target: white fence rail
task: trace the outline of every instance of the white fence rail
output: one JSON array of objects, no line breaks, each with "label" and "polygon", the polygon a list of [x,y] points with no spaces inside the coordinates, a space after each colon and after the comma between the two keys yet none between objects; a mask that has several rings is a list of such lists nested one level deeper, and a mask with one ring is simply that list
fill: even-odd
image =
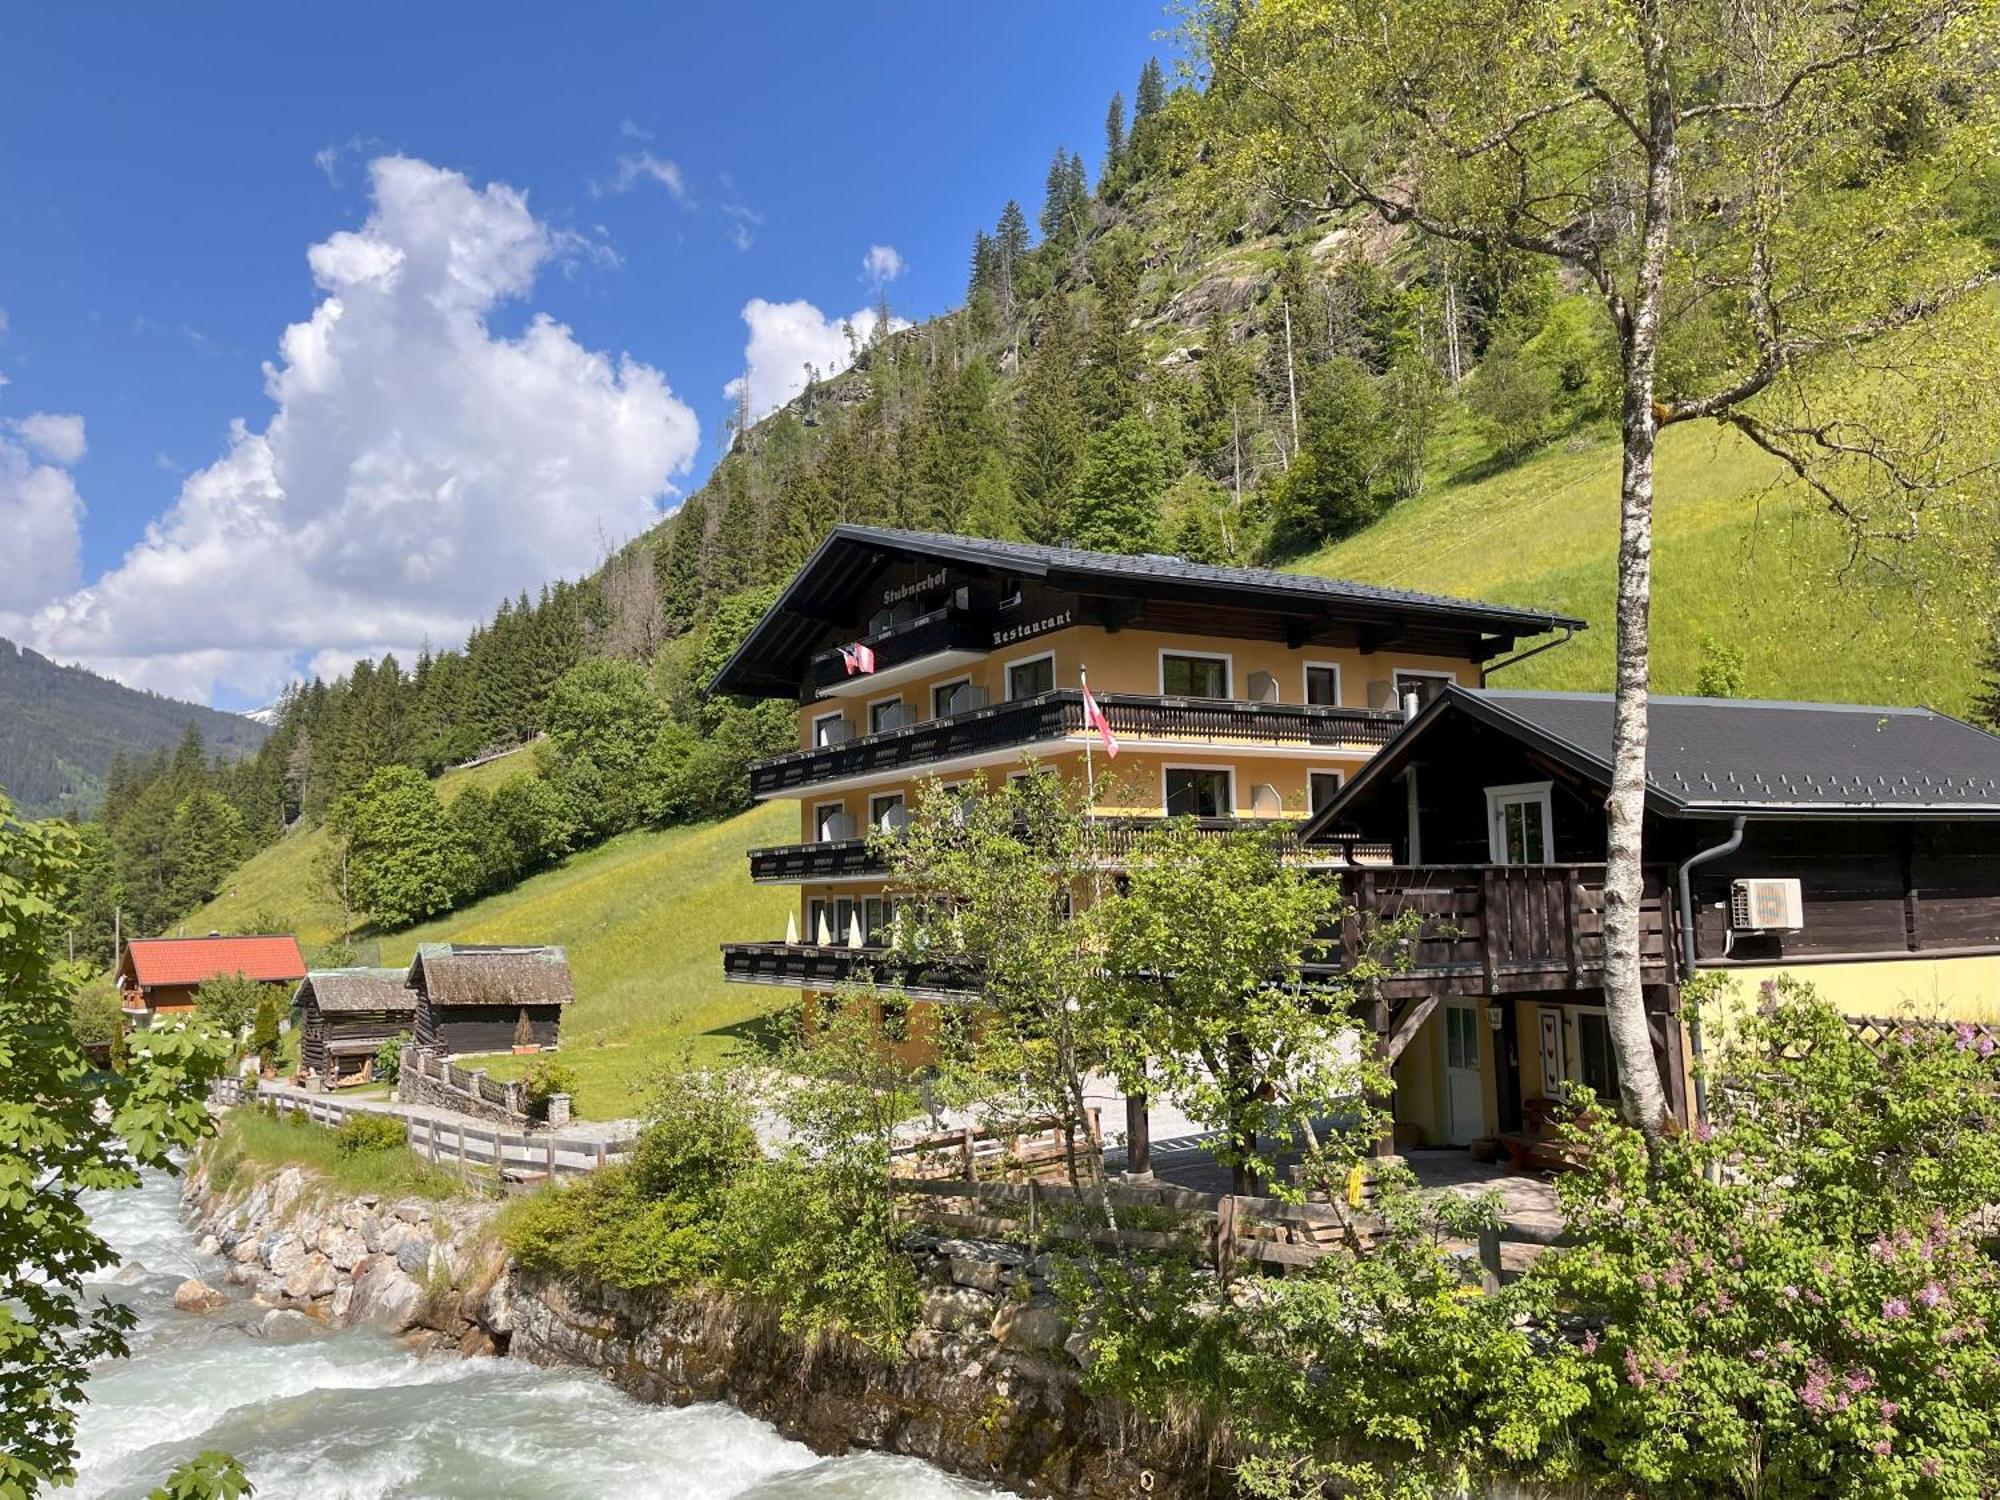
[{"label": "white fence rail", "polygon": [[[633,1139],[580,1138],[547,1131],[530,1134],[509,1131],[466,1117],[409,1116],[382,1107],[280,1088],[259,1087],[257,1100],[329,1128],[338,1128],[354,1115],[371,1114],[399,1120],[404,1125],[407,1144],[415,1153],[441,1165],[481,1166],[514,1177],[580,1175],[627,1158],[636,1144]],[[246,1102],[246,1093],[238,1083],[233,1101],[211,1093],[216,1102]]]}]

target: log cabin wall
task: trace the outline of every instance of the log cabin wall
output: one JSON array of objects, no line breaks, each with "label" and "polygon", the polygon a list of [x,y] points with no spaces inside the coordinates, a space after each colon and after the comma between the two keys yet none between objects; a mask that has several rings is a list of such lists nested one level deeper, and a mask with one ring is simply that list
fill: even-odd
[{"label": "log cabin wall", "polygon": [[[454,1056],[481,1053],[507,1052],[513,1047],[521,1006],[463,1006],[441,1007],[426,1003],[419,1007],[416,1034],[417,1043]],[[561,1007],[551,1005],[525,1007],[535,1045],[547,1051],[558,1046]]]}]

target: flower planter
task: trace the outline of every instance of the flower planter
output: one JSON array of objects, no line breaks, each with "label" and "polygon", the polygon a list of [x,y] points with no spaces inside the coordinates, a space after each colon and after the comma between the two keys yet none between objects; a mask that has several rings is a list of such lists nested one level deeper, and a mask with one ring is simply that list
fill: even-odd
[{"label": "flower planter", "polygon": [[539,1044],[533,1045],[516,1045],[511,1048],[513,1055],[526,1055],[535,1054],[540,1051]]}]

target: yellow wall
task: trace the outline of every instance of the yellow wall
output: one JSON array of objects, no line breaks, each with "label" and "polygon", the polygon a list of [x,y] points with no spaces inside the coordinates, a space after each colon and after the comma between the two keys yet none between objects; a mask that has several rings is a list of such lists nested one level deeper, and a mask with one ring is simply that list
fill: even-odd
[{"label": "yellow wall", "polygon": [[1903,1014],[1960,1021],[2000,1023],[2000,955],[1929,959],[1915,954],[1906,959],[1732,968],[1726,971],[1739,996],[1753,1000],[1763,982],[1787,975],[1810,986],[1845,1014],[1879,1016]]}]

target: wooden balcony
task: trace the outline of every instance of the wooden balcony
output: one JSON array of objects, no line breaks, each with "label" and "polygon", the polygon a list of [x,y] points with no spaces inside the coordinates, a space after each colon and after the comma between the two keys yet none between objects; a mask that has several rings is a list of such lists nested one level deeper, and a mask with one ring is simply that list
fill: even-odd
[{"label": "wooden balcony", "polygon": [[[1051,748],[1085,733],[1080,690],[1062,689],[752,763],[750,774],[753,796],[769,798],[862,778],[914,774],[956,763],[996,762],[1031,748]],[[1315,705],[1258,703],[1128,694],[1102,694],[1098,700],[1115,735],[1125,742],[1185,747],[1371,752],[1385,746],[1403,720],[1393,712]]]},{"label": "wooden balcony", "polygon": [[[799,843],[750,849],[751,878],[758,884],[805,884],[886,877],[889,868],[881,853],[865,839]],[[1166,823],[1163,817],[1118,816],[1098,819],[1099,837],[1107,861],[1115,862],[1129,854],[1139,836]],[[1358,862],[1386,863],[1390,856],[1387,845],[1344,843],[1297,849],[1297,856],[1312,868],[1338,869]],[[1200,834],[1214,837],[1232,831],[1265,828],[1298,820],[1246,818],[1205,818],[1191,820]]]},{"label": "wooden balcony", "polygon": [[[1383,954],[1392,971],[1380,982],[1384,997],[1483,996],[1587,990],[1601,986],[1604,962],[1602,865],[1494,866],[1357,866],[1340,873],[1346,904],[1341,926],[1325,934],[1326,946],[1307,972],[1326,979],[1346,974],[1375,927],[1414,910],[1422,924],[1404,952]],[[881,948],[752,942],[724,946],[724,976],[732,981],[800,988],[830,988],[865,971],[890,984],[899,979]],[[1668,943],[1671,935],[1663,876],[1649,871],[1642,898],[1642,974],[1646,983],[1666,983],[1672,974]],[[977,992],[976,979],[964,968],[940,964],[899,975],[909,993],[961,999]]]},{"label": "wooden balcony", "polygon": [[[1386,995],[1429,993],[1471,996],[1592,989],[1601,986],[1604,966],[1604,865],[1469,866],[1364,866],[1342,875],[1346,910],[1338,933],[1328,934],[1331,950],[1315,969],[1328,975],[1344,972],[1368,945],[1367,934],[1377,926],[1416,911],[1422,923],[1404,954],[1384,954],[1395,970],[1382,983]],[[1664,873],[1646,872],[1641,911],[1641,963],[1646,983],[1663,983],[1671,979],[1670,925]]]},{"label": "wooden balcony", "polygon": [[862,641],[875,653],[875,671],[867,674],[850,674],[838,648],[813,657],[808,667],[807,685],[816,695],[835,696],[870,693],[969,663],[985,655],[990,645],[991,626],[959,609],[946,607],[868,636]]}]

